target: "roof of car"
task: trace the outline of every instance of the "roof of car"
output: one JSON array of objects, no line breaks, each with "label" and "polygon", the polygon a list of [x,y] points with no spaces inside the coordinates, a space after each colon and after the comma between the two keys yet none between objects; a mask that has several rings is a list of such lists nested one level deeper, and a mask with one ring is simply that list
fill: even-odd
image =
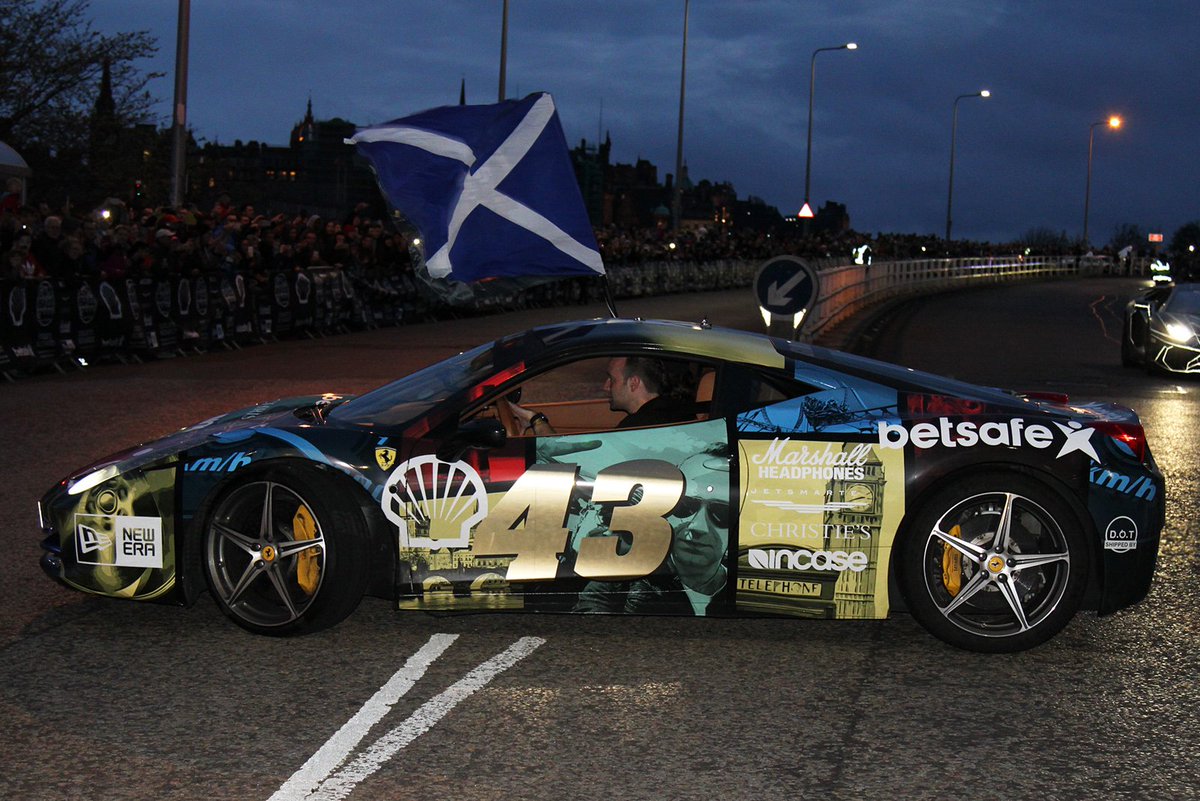
[{"label": "roof of car", "polygon": [[497,348],[501,350],[513,349],[531,354],[562,353],[595,347],[618,348],[622,347],[659,349],[674,353],[736,361],[770,367],[782,367],[785,363],[784,356],[770,337],[741,330],[711,326],[706,323],[618,318],[597,318],[542,326],[497,340]]}]

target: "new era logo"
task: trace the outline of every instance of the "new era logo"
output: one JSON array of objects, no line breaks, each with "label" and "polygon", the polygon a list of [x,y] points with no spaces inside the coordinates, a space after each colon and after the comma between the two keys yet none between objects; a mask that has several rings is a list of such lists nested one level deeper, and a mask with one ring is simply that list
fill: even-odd
[{"label": "new era logo", "polygon": [[113,541],[110,535],[80,523],[77,527],[78,549],[79,554],[89,554],[110,547]]}]

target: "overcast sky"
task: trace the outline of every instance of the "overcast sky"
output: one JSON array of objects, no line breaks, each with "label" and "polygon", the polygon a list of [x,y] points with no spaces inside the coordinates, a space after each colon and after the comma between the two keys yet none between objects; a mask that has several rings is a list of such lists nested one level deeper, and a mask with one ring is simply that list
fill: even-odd
[{"label": "overcast sky", "polygon": [[[993,97],[959,102],[953,215],[955,237],[1008,242],[1039,226],[1075,237],[1082,233],[1090,124],[1119,113],[1126,123],[1118,132],[1096,127],[1088,233],[1103,245],[1122,222],[1171,235],[1180,225],[1200,218],[1200,65],[1193,52],[1200,37],[1200,12],[1190,0],[1161,1],[843,0],[691,0],[683,151],[692,180],[730,181],[741,196],[756,195],[787,215],[803,202],[810,60],[815,49],[855,41],[860,49],[817,55],[811,174],[813,205],[833,200],[847,204],[853,228],[864,232],[945,233],[954,97],[988,88]],[[456,103],[463,79],[470,104],[497,101],[503,0],[196,0],[192,2],[188,118],[198,138],[228,144],[237,139],[283,145],[311,95],[315,116],[372,125],[431,107]],[[684,0],[509,0],[507,90],[510,99],[545,89],[554,95],[569,144],[611,133],[615,162],[650,159],[664,176],[675,168]],[[170,0],[92,0],[93,24],[101,32],[147,30],[159,40],[159,53],[141,66],[168,74],[152,86],[166,124],[173,92],[177,3]]]}]

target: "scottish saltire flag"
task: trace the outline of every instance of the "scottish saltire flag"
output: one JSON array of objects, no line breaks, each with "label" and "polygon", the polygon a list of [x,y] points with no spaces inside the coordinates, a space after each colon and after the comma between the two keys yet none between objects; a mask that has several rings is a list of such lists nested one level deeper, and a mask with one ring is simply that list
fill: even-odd
[{"label": "scottish saltire flag", "polygon": [[498,277],[600,275],[605,271],[570,161],[565,138],[551,95],[539,92],[519,101],[507,101],[491,105],[445,106],[358,131],[348,142],[371,161],[380,184],[390,203],[416,225],[424,239],[427,267],[431,276],[469,282]]}]

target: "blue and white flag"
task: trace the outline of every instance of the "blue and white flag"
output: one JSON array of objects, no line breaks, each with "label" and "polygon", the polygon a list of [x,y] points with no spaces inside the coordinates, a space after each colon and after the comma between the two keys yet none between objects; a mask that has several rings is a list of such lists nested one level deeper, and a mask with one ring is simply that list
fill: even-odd
[{"label": "blue and white flag", "polygon": [[604,275],[604,268],[571,163],[565,137],[550,94],[537,93],[520,100],[487,105],[438,107],[381,125],[360,129],[348,142],[371,161],[380,184],[390,203],[419,228],[424,239],[427,269],[432,277],[474,282],[494,277]]}]

